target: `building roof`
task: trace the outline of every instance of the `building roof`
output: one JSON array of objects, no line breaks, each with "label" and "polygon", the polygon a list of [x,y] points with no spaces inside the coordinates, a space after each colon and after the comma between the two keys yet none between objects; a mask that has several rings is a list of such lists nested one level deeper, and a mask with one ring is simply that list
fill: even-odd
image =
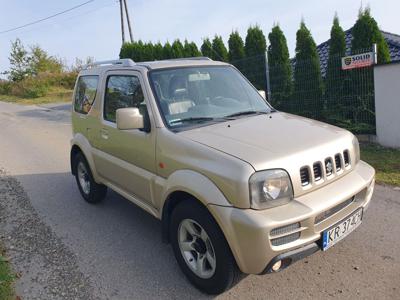
[{"label": "building roof", "polygon": [[[383,31],[381,31],[389,47],[391,61],[400,61],[400,35],[395,34]],[[330,39],[329,41],[324,42],[317,46],[317,50],[320,57],[320,63],[322,76],[324,77],[326,73],[329,55],[329,47]],[[351,32],[352,28],[345,31],[346,55],[351,55],[351,42],[353,38]]]}]

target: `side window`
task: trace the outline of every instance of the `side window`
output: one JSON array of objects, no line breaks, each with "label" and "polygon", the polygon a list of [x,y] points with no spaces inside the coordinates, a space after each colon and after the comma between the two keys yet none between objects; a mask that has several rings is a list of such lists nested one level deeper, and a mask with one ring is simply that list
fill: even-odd
[{"label": "side window", "polygon": [[123,108],[134,107],[138,108],[143,116],[147,114],[146,106],[142,89],[140,83],[139,78],[135,76],[127,75],[110,75],[107,80],[106,89],[104,103],[104,119],[111,122],[116,122],[116,109]]},{"label": "side window", "polygon": [[91,107],[92,106],[96,96],[98,81],[98,76],[92,75],[84,76],[79,77],[76,87],[75,97],[74,102],[74,110],[79,113],[86,114],[90,111]]}]

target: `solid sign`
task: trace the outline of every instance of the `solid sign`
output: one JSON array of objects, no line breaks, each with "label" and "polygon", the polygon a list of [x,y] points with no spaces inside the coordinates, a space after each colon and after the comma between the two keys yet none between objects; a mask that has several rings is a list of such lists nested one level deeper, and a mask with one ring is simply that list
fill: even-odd
[{"label": "solid sign", "polygon": [[375,56],[374,52],[367,52],[369,53],[365,53],[349,56],[343,57],[342,60],[342,70],[346,70],[350,69],[366,67],[371,66],[375,63]]}]

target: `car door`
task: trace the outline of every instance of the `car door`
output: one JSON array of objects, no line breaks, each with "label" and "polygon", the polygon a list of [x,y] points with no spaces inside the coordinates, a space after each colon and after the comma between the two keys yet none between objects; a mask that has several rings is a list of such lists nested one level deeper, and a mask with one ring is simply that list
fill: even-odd
[{"label": "car door", "polygon": [[[155,127],[151,125],[149,107],[141,75],[139,72],[131,71],[112,71],[107,73],[106,79],[104,83],[104,90],[100,125],[97,129],[96,146],[96,152],[95,156],[97,171],[102,177],[118,188],[140,200],[154,206],[151,197],[151,181],[155,173]],[[148,125],[148,130],[135,129],[131,130],[121,130],[117,128],[116,121],[116,110],[120,108],[126,108],[128,107],[138,107],[144,118],[144,123]]]}]

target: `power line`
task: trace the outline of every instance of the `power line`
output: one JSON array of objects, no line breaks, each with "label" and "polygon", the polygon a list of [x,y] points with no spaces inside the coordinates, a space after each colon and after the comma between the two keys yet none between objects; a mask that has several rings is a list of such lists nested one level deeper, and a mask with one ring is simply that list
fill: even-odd
[{"label": "power line", "polygon": [[[113,1],[115,3],[109,4],[108,4],[98,7],[97,8],[84,11],[75,15],[73,15],[63,19],[61,19],[56,23],[61,23],[78,18],[79,17],[87,15],[107,7],[113,6],[117,4],[119,2],[115,2]],[[46,26],[46,30],[47,29],[50,27],[46,24],[41,24],[41,25],[33,27],[34,28],[31,27],[24,30],[18,32],[19,36],[21,34],[33,32],[33,30],[36,34],[38,31]],[[13,33],[11,32],[10,33],[6,33],[5,35],[2,36],[6,36]]]},{"label": "power line", "polygon": [[13,31],[30,26],[44,21],[55,17],[73,10],[88,4],[95,1],[96,0],[90,0],[83,3],[70,8],[60,12],[44,18],[28,23],[23,25],[8,29],[9,30],[0,31],[0,34],[2,34]]}]

